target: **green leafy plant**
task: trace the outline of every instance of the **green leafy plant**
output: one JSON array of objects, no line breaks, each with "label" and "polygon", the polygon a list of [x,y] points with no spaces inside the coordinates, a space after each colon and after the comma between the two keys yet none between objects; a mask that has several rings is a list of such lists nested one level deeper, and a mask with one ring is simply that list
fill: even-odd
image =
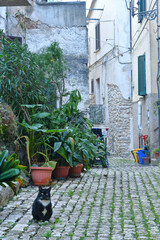
[{"label": "green leafy plant", "polygon": [[61,166],[66,166],[68,165],[73,166],[73,160],[74,146],[74,142],[73,138],[70,137],[70,130],[63,129],[65,130],[62,132],[58,132],[52,135],[50,139],[49,137],[47,140],[47,145],[51,150],[52,148],[52,159],[56,159],[58,165]]},{"label": "green leafy plant", "polygon": [[42,82],[44,77],[37,63],[37,59],[35,54],[31,53],[28,49],[27,45],[21,45],[18,40],[11,41],[3,35],[3,31],[0,34],[0,95],[4,101],[8,103],[16,114],[20,119],[27,119],[28,113],[20,105],[25,104],[40,103],[42,99],[43,93],[43,87]]},{"label": "green leafy plant", "polygon": [[31,104],[33,105],[25,104],[23,105],[27,110],[30,114],[28,117],[28,122],[24,120],[19,124],[24,128],[25,135],[18,138],[21,140],[25,138],[27,145],[27,149],[29,165],[30,167],[32,163],[38,162],[38,156],[42,155],[45,159],[45,163],[49,163],[49,160],[56,159],[58,165],[63,165],[77,166],[78,163],[83,163],[85,166],[85,168],[89,168],[90,161],[96,156],[98,148],[101,149],[102,153],[101,157],[105,157],[104,145],[103,142],[96,138],[96,136],[91,130],[92,126],[88,119],[86,118],[84,113],[78,110],[78,104],[81,100],[81,96],[79,91],[75,90],[71,92],[69,97],[66,103],[62,105],[59,109],[55,109],[50,113],[42,110],[41,104]]},{"label": "green leafy plant", "polygon": [[[39,60],[39,65],[44,73],[47,79],[50,83],[50,88],[47,90],[51,93],[50,95],[53,99],[53,91],[55,91],[55,87],[58,94],[55,98],[59,98],[59,104],[61,107],[62,103],[62,97],[65,96],[66,92],[65,87],[65,83],[64,79],[66,78],[66,74],[65,73],[67,69],[67,67],[66,63],[64,59],[63,53],[60,47],[59,46],[58,42],[54,42],[48,47],[44,49],[40,55]],[[49,100],[53,101],[52,99]]]},{"label": "green leafy plant", "polygon": [[69,197],[72,197],[74,194],[75,193],[71,190],[69,190],[68,193]]},{"label": "green leafy plant", "polygon": [[52,231],[50,230],[49,230],[43,235],[41,236],[44,237],[47,239],[49,239],[51,236]]},{"label": "green leafy plant", "polygon": [[[53,155],[54,156],[56,151],[62,158],[61,160],[65,159],[66,161],[68,158],[68,162],[71,167],[73,163],[76,167],[77,163],[84,163],[87,169],[88,168],[88,164],[95,156],[97,152],[98,147],[101,148],[102,152],[105,153],[104,146],[103,142],[96,138],[96,134],[93,134],[91,130],[92,126],[89,120],[85,116],[85,114],[78,109],[78,105],[81,100],[81,96],[79,90],[75,90],[71,92],[69,97],[66,103],[62,105],[59,109],[54,109],[53,113],[50,118],[50,124],[56,128],[61,128],[66,129],[66,132],[60,134],[56,134],[49,140],[53,142],[47,144],[55,145]],[[70,142],[71,138],[73,142],[73,147],[71,141]],[[101,156],[104,157],[104,154]]]},{"label": "green leafy plant", "polygon": [[152,155],[155,157],[156,157],[156,153],[160,154],[159,153],[159,146],[158,148],[154,148],[152,151]]},{"label": "green leafy plant", "polygon": [[[27,152],[29,167],[34,163],[38,164],[38,159],[36,158],[35,160],[35,156],[39,155],[43,156],[43,158],[46,162],[42,165],[55,168],[56,164],[54,161],[50,161],[50,156],[51,154],[47,147],[53,148],[46,142],[51,138],[52,138],[55,133],[59,133],[64,131],[66,130],[60,129],[48,129],[45,127],[45,123],[44,119],[48,118],[51,114],[47,112],[42,112],[34,113],[32,110],[32,113],[30,116],[30,124],[29,124],[25,121],[19,124],[24,128],[26,132],[26,136],[20,136],[17,140],[25,139],[26,144]],[[26,105],[27,108],[31,108],[33,110],[33,109],[38,106],[34,105]]]},{"label": "green leafy plant", "polygon": [[87,128],[82,131],[78,126],[74,128],[72,128],[72,135],[75,142],[75,149],[73,155],[73,162],[76,167],[77,163],[83,163],[86,165],[95,157],[98,149],[98,144],[97,146],[98,139],[96,139],[96,135],[92,133],[90,127],[88,130]]},{"label": "green leafy plant", "polygon": [[20,162],[17,158],[17,156],[16,154],[12,154],[9,158],[8,155],[8,150],[4,150],[0,155],[0,184],[2,187],[6,187],[4,183],[5,183],[10,186],[15,193],[16,193],[16,187],[13,181],[18,181],[23,187],[23,183],[20,177],[19,176],[22,170],[26,169],[26,167],[21,165],[20,166]]},{"label": "green leafy plant", "polygon": [[27,44],[21,45],[18,40],[11,41],[10,39],[5,36],[3,32],[0,32],[0,97],[11,106],[14,112],[19,119],[20,123],[23,120],[29,121],[30,110],[23,105],[30,104],[43,104],[43,109],[51,110],[55,105],[57,92],[58,90],[60,97],[62,103],[62,97],[64,90],[64,83],[66,66],[64,60],[62,51],[59,46],[56,42],[39,54],[31,53],[28,48]]}]

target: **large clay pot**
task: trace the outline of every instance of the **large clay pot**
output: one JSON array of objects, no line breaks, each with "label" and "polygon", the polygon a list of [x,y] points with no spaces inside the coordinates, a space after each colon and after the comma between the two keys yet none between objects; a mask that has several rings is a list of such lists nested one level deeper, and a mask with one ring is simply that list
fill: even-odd
[{"label": "large clay pot", "polygon": [[52,181],[51,177],[52,175],[53,168],[51,167],[33,167],[29,168],[31,169],[31,174],[32,180],[34,185],[43,186],[50,185]]},{"label": "large clay pot", "polygon": [[70,177],[80,177],[82,170],[83,164],[77,164],[77,168],[76,166],[71,167],[69,173]]},{"label": "large clay pot", "polygon": [[55,178],[59,180],[63,180],[67,178],[69,173],[70,166],[56,166],[55,170],[53,172],[53,178]]}]

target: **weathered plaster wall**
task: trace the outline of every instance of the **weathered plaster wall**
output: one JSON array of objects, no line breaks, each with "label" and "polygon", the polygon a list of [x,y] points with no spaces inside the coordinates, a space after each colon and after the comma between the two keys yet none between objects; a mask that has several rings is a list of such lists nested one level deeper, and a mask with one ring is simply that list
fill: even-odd
[{"label": "weathered plaster wall", "polygon": [[6,7],[1,7],[0,10],[0,30],[3,30],[5,33],[6,29]]},{"label": "weathered plaster wall", "polygon": [[119,156],[126,157],[130,157],[131,153],[130,151],[131,139],[131,129],[132,109],[132,104],[131,100],[128,100],[124,98],[120,90],[117,85],[112,84],[108,84],[108,103],[109,119],[111,119],[109,126],[109,133],[108,135],[109,145],[112,151],[116,152]]},{"label": "weathered plaster wall", "polygon": [[9,21],[8,25],[9,35],[14,35],[21,36],[24,42],[28,44],[29,48],[32,52],[40,52],[44,48],[50,45],[52,42],[57,41],[62,49],[69,68],[67,75],[66,86],[67,90],[79,89],[81,93],[82,97],[82,101],[79,107],[82,109],[88,108],[88,66],[87,68],[88,58],[87,31],[85,19],[85,2],[63,3],[53,3],[38,5],[34,2],[33,7],[9,8]]}]

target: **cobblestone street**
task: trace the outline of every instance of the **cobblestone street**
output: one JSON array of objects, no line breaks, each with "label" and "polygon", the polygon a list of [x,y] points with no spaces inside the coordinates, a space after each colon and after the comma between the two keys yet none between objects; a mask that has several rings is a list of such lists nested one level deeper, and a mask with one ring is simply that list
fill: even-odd
[{"label": "cobblestone street", "polygon": [[132,240],[137,239],[160,239],[160,167],[144,166],[137,165],[131,160],[109,159],[110,166],[108,170],[100,167],[91,169],[80,178],[72,179],[70,178],[65,181],[55,181],[51,191],[52,198],[53,212],[50,222],[41,222],[37,223],[32,220],[31,209],[32,204],[37,195],[38,187],[33,187],[23,188],[18,195],[13,198],[7,205],[0,210],[0,239],[12,240],[21,239],[27,240],[31,239],[38,240],[48,239],[53,240],[111,240],[128,239]]}]

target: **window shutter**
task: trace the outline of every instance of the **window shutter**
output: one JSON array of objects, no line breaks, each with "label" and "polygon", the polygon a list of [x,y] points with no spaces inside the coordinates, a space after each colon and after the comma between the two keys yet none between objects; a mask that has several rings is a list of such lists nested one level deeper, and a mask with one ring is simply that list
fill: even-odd
[{"label": "window shutter", "polygon": [[146,74],[145,59],[145,55],[141,55],[143,56],[139,56],[138,59],[138,95],[142,96],[146,95]]},{"label": "window shutter", "polygon": [[98,34],[97,32],[98,40],[98,49],[100,49],[100,24],[98,24],[97,26]]},{"label": "window shutter", "polygon": [[97,49],[97,24],[95,27],[95,46],[96,44],[95,48]]},{"label": "window shutter", "polygon": [[100,48],[100,23],[98,23],[95,28],[95,36],[96,42],[95,40],[96,46],[96,50],[99,50]]},{"label": "window shutter", "polygon": [[[146,6],[145,1],[146,0],[139,0],[137,4],[138,4],[138,13],[142,13],[141,12],[145,11],[146,7],[145,4]],[[138,21],[139,23],[142,22],[143,16],[140,14],[138,16]]]},{"label": "window shutter", "polygon": [[92,79],[91,82],[91,94],[95,93],[94,92],[94,79]]}]

